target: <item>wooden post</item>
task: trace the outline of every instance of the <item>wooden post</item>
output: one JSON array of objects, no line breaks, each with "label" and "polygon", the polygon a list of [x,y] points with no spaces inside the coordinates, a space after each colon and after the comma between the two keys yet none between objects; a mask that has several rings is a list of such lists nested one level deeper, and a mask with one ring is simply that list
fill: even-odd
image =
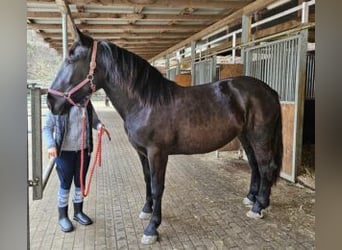
[{"label": "wooden post", "polygon": [[242,43],[246,43],[250,41],[251,39],[251,16],[243,15],[242,18]]},{"label": "wooden post", "polygon": [[[242,18],[242,35],[241,40],[242,44],[249,42],[251,38],[251,16],[243,15]],[[244,65],[246,65],[246,60],[244,51],[245,49],[245,47],[243,47],[242,52],[242,60]],[[245,75],[245,71],[244,69],[244,73]]]}]

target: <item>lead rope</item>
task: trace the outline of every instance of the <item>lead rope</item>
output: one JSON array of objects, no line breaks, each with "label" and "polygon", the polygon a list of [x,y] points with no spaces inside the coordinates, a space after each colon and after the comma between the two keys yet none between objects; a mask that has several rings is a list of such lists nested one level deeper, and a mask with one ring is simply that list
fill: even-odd
[{"label": "lead rope", "polygon": [[107,129],[103,126],[98,130],[97,143],[95,151],[95,156],[92,164],[90,170],[90,174],[88,179],[86,188],[84,188],[84,180],[83,176],[84,172],[84,150],[85,138],[86,122],[86,118],[85,109],[83,106],[82,111],[82,125],[81,146],[81,153],[80,172],[80,176],[81,192],[83,197],[85,197],[89,194],[91,182],[95,168],[97,162],[99,167],[101,167],[102,161],[102,136],[105,132],[106,133],[109,140],[111,140],[110,134],[109,133]]}]

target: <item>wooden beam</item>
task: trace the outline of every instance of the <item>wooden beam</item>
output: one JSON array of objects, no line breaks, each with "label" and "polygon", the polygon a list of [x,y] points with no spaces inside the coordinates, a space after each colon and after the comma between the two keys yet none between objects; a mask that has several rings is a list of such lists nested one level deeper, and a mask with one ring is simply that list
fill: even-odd
[{"label": "wooden beam", "polygon": [[[252,2],[252,0],[245,0],[247,1],[242,0],[238,1],[232,0],[216,1],[218,0],[206,1],[180,0],[159,0],[154,3],[146,4],[138,4],[132,3],[127,0],[100,0],[96,1],[92,0],[83,0],[82,4],[96,6],[96,5],[103,6],[129,6],[158,7],[181,8],[214,8],[235,9],[239,9]],[[27,3],[37,4],[42,3],[53,3],[55,0],[27,0]],[[68,0],[68,3],[71,4],[81,5],[79,0]]]},{"label": "wooden beam", "polygon": [[[133,32],[137,30],[140,31],[140,30],[149,31],[161,30],[162,31],[195,32],[202,29],[206,27],[206,25],[179,25],[181,24],[173,25],[130,25],[96,24],[80,24],[76,26],[82,30],[121,30]],[[42,30],[58,30],[62,28],[61,24],[40,24],[34,23],[36,24],[27,24],[27,28],[31,29]]]},{"label": "wooden beam", "polygon": [[[132,32],[128,33],[124,32],[96,33],[88,34],[88,32],[83,32],[86,34],[91,35],[91,37],[95,39],[104,40],[119,39],[124,38],[128,40],[135,39],[153,39],[157,40],[160,39],[164,40],[171,39],[178,39],[176,40],[183,39],[187,37],[188,37],[188,33],[182,32],[183,33],[173,32],[164,33],[158,32],[154,32],[152,31],[148,33],[136,33]],[[61,32],[50,32],[48,33],[44,32],[40,32],[40,35],[45,38],[58,41],[58,40],[62,40],[62,36]]]},{"label": "wooden beam", "polygon": [[[163,48],[167,48],[173,45],[174,43],[175,42],[164,40],[163,42],[154,40],[148,40],[132,41],[128,41],[123,39],[120,39],[116,40],[111,40],[109,41],[115,44],[124,44],[125,46],[136,47],[149,48],[147,47],[152,46],[156,48],[160,47]],[[46,39],[44,40],[54,45],[62,45],[62,41],[60,39],[59,41],[48,39]],[[70,40],[69,39],[68,44],[74,43],[72,42],[74,41]]]},{"label": "wooden beam", "polygon": [[[184,21],[194,21],[219,20],[223,18],[223,15],[207,15],[203,14],[199,15],[186,15],[164,14],[138,14],[134,13],[130,14],[114,13],[95,13],[85,12],[81,13],[77,12],[77,13],[72,12],[73,19],[84,20],[94,20],[103,21],[114,20],[112,21],[119,20],[138,20],[143,19],[141,20],[160,21],[166,20],[171,21],[171,20]],[[27,19],[44,19],[59,18],[61,13],[53,12],[44,12],[31,11],[27,12]]]},{"label": "wooden beam", "polygon": [[123,47],[133,49],[139,49],[149,51],[158,50],[163,51],[161,50],[165,49],[169,47],[169,45],[152,45],[147,47],[143,45],[123,44],[125,43],[113,43],[121,47]]},{"label": "wooden beam", "polygon": [[223,19],[204,29],[170,48],[151,59],[152,61],[161,58],[166,55],[176,51],[181,48],[185,46],[188,46],[193,41],[199,40],[199,39],[220,29],[241,18],[243,14],[250,14],[265,7],[271,3],[277,1],[275,0],[256,0],[256,1],[248,5],[243,8],[238,10],[232,14]]}]

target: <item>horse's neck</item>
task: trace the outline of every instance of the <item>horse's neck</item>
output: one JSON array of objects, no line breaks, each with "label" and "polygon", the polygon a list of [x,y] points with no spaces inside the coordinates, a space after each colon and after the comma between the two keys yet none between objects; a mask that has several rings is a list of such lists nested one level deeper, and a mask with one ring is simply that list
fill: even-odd
[{"label": "horse's neck", "polygon": [[135,106],[138,102],[139,101],[128,97],[127,93],[119,87],[112,85],[112,86],[104,88],[104,90],[106,94],[117,111],[121,117],[125,120],[126,115],[133,106]]}]

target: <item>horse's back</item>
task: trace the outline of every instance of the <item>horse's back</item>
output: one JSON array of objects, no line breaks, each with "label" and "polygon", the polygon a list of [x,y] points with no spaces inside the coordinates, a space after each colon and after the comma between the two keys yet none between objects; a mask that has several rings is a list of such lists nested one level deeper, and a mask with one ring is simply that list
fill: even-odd
[{"label": "horse's back", "polygon": [[267,120],[267,117],[272,118],[273,115],[277,116],[280,111],[280,101],[278,93],[274,90],[267,84],[260,80],[252,77],[246,76],[242,76],[238,77],[234,77],[221,80],[226,83],[230,86],[230,90],[235,92],[235,97],[243,108],[246,113],[251,113],[263,117],[263,119]]}]

